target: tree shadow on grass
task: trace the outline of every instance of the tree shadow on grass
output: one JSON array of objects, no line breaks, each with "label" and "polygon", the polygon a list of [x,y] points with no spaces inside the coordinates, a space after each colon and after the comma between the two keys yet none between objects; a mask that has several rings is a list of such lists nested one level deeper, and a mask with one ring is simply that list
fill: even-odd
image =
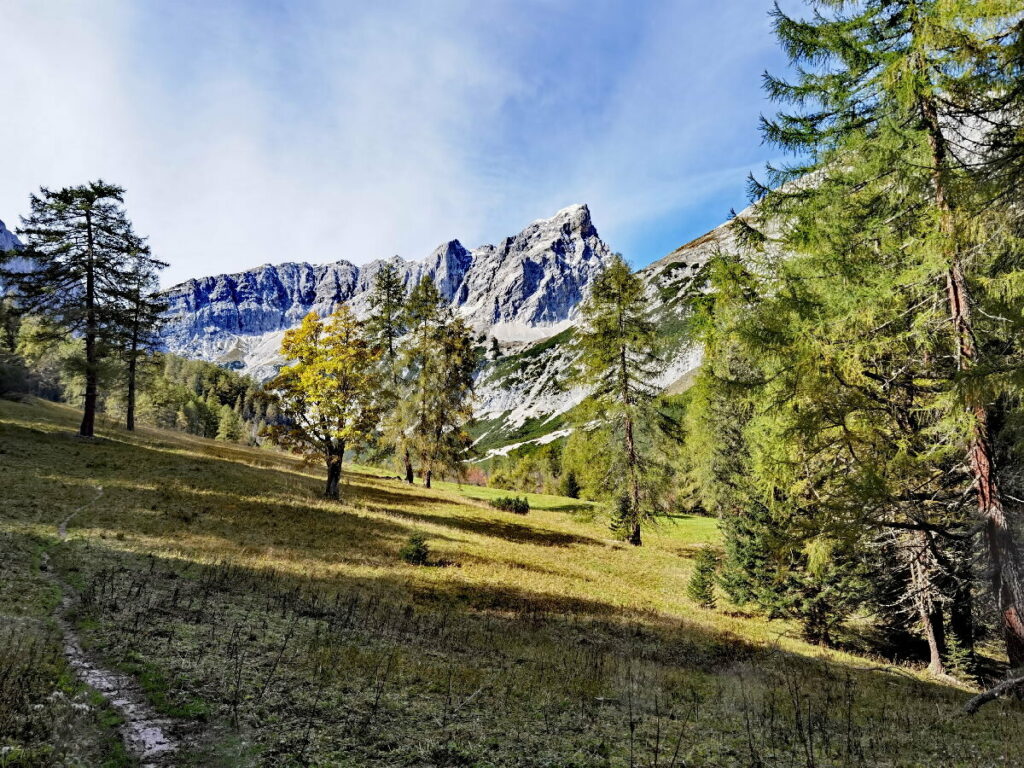
[{"label": "tree shadow on grass", "polygon": [[[79,501],[80,491],[64,502],[54,484],[53,474],[78,485],[108,483],[107,503],[124,504],[130,511],[120,515],[103,513],[103,504],[91,508],[72,523],[102,524],[113,530],[147,536],[184,537],[193,533],[208,540],[202,555],[211,560],[225,544],[236,544],[227,556],[258,554],[261,548],[278,549],[282,559],[322,559],[325,555],[337,561],[393,565],[388,556],[413,529],[397,522],[368,517],[318,502],[319,481],[295,469],[253,466],[247,455],[239,460],[189,453],[165,438],[162,448],[119,435],[86,445],[63,434],[9,423],[2,426],[5,443],[9,437],[12,445],[4,457],[5,478],[18,479],[18,473],[33,475],[39,483],[34,499],[11,499],[5,512],[14,511],[13,518],[29,522],[58,521]],[[332,574],[322,587],[332,589],[384,590],[397,599],[406,594],[423,604],[458,605],[472,611],[523,615],[535,612],[625,620],[637,613],[597,600],[525,591],[513,585],[466,584],[455,581],[427,585],[410,582],[408,570],[398,565],[394,572],[357,581],[349,575]],[[451,516],[417,511],[399,511],[393,516],[519,543],[561,547],[605,543],[589,537],[533,528],[516,522]],[[390,490],[380,485],[389,482],[352,474],[350,488],[352,501],[386,505],[399,504],[420,509],[458,502]],[[293,495],[294,501],[275,499],[237,504],[237,495],[252,490],[254,486],[280,496]],[[653,615],[641,621],[645,626],[679,621]],[[106,543],[117,559],[129,556],[122,546]],[[338,545],[323,553],[323,540],[337,539]],[[187,557],[194,542],[184,543],[177,556]],[[115,493],[116,480],[137,482]],[[159,520],[164,513],[173,519]]]},{"label": "tree shadow on grass", "polygon": [[533,527],[509,521],[460,516],[449,516],[424,512],[413,512],[402,510],[395,510],[392,514],[398,517],[414,520],[517,543],[549,547],[567,547],[579,545],[605,546],[605,543],[592,537]]}]

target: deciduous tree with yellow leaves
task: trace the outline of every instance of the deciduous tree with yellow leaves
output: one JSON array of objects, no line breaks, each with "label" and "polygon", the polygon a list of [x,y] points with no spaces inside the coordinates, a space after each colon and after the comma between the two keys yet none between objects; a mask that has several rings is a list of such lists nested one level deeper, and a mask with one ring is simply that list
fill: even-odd
[{"label": "deciduous tree with yellow leaves", "polygon": [[284,368],[266,385],[279,396],[283,424],[268,428],[267,433],[274,442],[309,458],[322,457],[327,467],[325,497],[339,499],[343,458],[346,450],[358,446],[370,436],[378,424],[380,415],[379,353],[368,341],[361,326],[348,306],[342,305],[329,317],[323,320],[314,313],[307,315],[299,327],[286,332],[281,349],[283,356],[294,362]]}]

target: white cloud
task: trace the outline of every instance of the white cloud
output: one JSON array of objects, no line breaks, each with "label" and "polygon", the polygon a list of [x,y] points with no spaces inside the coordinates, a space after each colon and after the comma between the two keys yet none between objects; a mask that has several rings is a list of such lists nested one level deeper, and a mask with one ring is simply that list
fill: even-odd
[{"label": "white cloud", "polygon": [[767,44],[763,14],[728,4],[712,13],[695,2],[650,2],[641,17],[629,4],[571,4],[547,0],[490,3],[438,2],[260,4],[234,3],[3,0],[0,6],[0,77],[5,105],[0,124],[0,216],[13,226],[31,190],[101,177],[127,186],[130,215],[161,257],[172,263],[166,282],[273,261],[349,259],[357,263],[392,253],[419,258],[442,240],[457,236],[470,247],[505,235],[571,202],[590,201],[600,230],[615,248],[626,249],[640,227],[665,227],[708,194],[721,192],[756,154],[750,125],[760,105],[737,105],[728,93],[745,77],[755,84]]}]

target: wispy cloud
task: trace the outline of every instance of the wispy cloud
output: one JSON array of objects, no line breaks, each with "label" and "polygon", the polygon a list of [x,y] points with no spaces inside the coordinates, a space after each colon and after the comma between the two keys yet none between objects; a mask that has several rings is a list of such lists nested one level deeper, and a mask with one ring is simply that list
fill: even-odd
[{"label": "wispy cloud", "polygon": [[418,258],[443,239],[458,237],[471,246],[497,239],[571,202],[589,201],[603,237],[638,263],[647,262],[722,219],[730,205],[742,203],[743,174],[765,154],[756,137],[760,70],[778,64],[761,2],[561,2],[557,0],[389,2],[154,2],[6,0],[0,7],[0,79],[5,97],[0,129],[0,217],[10,220],[25,212],[28,193],[40,185],[59,186],[102,176],[128,187],[130,213],[161,256],[172,263],[167,281],[279,260],[366,260],[395,253]]}]

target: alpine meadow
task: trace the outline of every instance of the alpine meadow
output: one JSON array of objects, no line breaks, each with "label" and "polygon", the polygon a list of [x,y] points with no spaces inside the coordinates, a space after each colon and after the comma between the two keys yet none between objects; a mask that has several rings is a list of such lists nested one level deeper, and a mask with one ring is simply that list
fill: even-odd
[{"label": "alpine meadow", "polygon": [[[94,7],[14,0],[0,14],[12,34],[0,51],[12,98],[0,206],[22,206],[18,223],[0,230],[0,768],[307,766],[483,768],[980,768],[1024,764],[1024,9],[1020,0],[780,0],[776,3],[431,3],[295,5],[98,2]],[[495,243],[466,247],[450,230]]]}]

